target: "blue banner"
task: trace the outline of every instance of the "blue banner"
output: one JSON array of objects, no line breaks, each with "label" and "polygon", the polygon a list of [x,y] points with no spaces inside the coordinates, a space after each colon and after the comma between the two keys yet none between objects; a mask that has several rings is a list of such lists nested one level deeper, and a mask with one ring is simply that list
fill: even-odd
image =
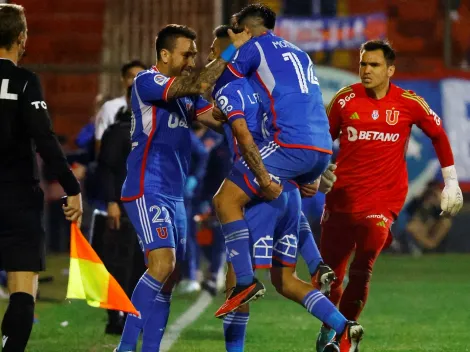
[{"label": "blue banner", "polygon": [[359,48],[362,43],[368,40],[375,39],[382,39],[386,38],[387,24],[387,18],[385,14],[381,13],[376,13],[360,16],[326,18],[294,18],[280,17],[276,22],[275,34],[280,36],[296,45],[303,50],[308,52],[315,51],[330,50],[339,48],[344,49]]}]

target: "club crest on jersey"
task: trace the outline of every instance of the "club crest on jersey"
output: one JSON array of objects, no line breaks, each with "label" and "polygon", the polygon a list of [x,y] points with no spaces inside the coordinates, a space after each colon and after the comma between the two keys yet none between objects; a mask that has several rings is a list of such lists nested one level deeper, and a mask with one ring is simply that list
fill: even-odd
[{"label": "club crest on jersey", "polygon": [[191,113],[193,109],[193,104],[190,100],[190,102],[186,102],[186,109],[188,113]]},{"label": "club crest on jersey", "polygon": [[371,116],[373,120],[377,120],[379,117],[379,111],[377,110],[373,110],[372,114]]},{"label": "club crest on jersey", "polygon": [[386,110],[386,122],[390,125],[394,125],[398,123],[398,120],[400,112],[396,110]]}]

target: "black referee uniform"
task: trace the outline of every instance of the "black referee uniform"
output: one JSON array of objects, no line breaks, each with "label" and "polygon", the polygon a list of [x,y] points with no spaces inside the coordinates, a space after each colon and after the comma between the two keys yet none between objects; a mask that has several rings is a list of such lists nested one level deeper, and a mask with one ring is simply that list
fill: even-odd
[{"label": "black referee uniform", "polygon": [[10,272],[17,271],[37,272],[45,269],[45,254],[43,218],[43,208],[44,196],[39,184],[39,176],[35,153],[38,152],[46,165],[54,173],[67,195],[76,195],[80,193],[80,186],[69,166],[53,131],[38,77],[33,73],[17,66],[10,60],[0,58],[0,268]]}]

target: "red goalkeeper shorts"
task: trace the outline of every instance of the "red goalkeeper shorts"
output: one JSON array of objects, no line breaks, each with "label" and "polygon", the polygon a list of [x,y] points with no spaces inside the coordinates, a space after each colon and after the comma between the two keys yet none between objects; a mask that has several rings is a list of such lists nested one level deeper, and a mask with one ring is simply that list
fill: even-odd
[{"label": "red goalkeeper shorts", "polygon": [[370,274],[374,263],[382,249],[388,247],[392,240],[390,229],[394,219],[393,213],[389,211],[373,211],[357,213],[340,213],[330,212],[326,208],[323,214],[321,223],[322,227],[320,251],[324,262],[330,266],[335,272],[338,277],[337,284],[342,283],[347,267],[349,259],[354,250],[356,251],[355,257],[350,270],[360,271],[361,273]]}]

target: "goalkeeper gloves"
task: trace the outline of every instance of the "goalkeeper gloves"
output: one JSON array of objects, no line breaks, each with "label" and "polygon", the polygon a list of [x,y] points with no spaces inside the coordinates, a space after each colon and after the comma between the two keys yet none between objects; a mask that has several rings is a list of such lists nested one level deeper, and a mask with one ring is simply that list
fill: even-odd
[{"label": "goalkeeper gloves", "polygon": [[441,197],[441,215],[448,215],[455,216],[463,206],[463,196],[460,188],[458,182],[456,170],[454,165],[442,168],[442,173],[444,180],[445,186],[442,192]]}]

